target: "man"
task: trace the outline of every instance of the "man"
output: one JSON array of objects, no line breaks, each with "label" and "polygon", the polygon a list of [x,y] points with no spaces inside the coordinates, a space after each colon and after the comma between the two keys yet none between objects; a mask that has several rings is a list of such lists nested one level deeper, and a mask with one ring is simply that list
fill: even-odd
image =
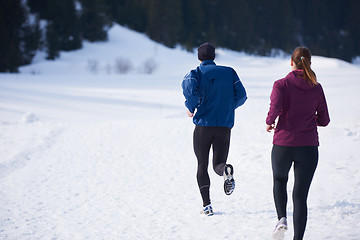
[{"label": "man", "polygon": [[226,163],[229,149],[231,128],[234,126],[234,113],[236,108],[244,104],[247,98],[245,90],[236,72],[231,67],[219,66],[215,64],[215,47],[208,43],[204,43],[198,49],[198,58],[201,62],[200,66],[188,73],[184,78],[182,83],[183,93],[186,99],[185,104],[188,110],[187,115],[192,118],[195,125],[193,140],[194,151],[198,161],[197,180],[203,202],[203,209],[201,212],[209,216],[213,215],[213,212],[210,199],[210,179],[208,173],[209,153],[211,146],[213,149],[213,170],[220,176],[225,176],[224,188],[225,194],[229,195],[234,191],[235,183],[233,176],[234,169],[232,165]]}]

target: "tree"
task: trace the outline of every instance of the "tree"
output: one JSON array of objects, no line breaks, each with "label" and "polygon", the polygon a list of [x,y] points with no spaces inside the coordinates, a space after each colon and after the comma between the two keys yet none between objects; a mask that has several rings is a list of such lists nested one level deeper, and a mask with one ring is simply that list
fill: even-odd
[{"label": "tree", "polygon": [[254,41],[254,25],[252,17],[252,13],[249,5],[248,0],[226,0],[221,5],[221,17],[218,18],[220,25],[221,30],[218,38],[221,45],[236,50],[245,51]]},{"label": "tree", "polygon": [[360,56],[360,23],[359,25],[360,19],[360,15],[358,11],[360,8],[360,1],[354,0],[350,0],[349,3],[349,10],[347,15],[345,19],[346,22],[344,28],[344,33],[347,37],[347,39],[346,43],[349,53],[350,58],[352,58],[356,56]]},{"label": "tree", "polygon": [[141,32],[145,32],[147,27],[148,11],[148,4],[145,2],[148,0],[106,0],[111,8],[110,10],[113,20],[118,23],[129,27],[137,31]]},{"label": "tree", "polygon": [[196,0],[190,1],[182,0],[182,21],[183,27],[180,36],[180,41],[187,49],[191,51],[194,47],[194,46],[198,46],[203,43],[203,36],[206,31],[204,28],[204,14],[201,0]]},{"label": "tree", "polygon": [[[356,12],[360,7],[360,2],[356,0],[310,0],[296,1],[280,0],[276,1],[260,0],[171,0],[17,0],[1,0],[0,5],[0,71],[17,71],[20,65],[30,63],[41,42],[45,38],[43,45],[47,49],[49,59],[54,59],[58,57],[61,50],[71,50],[81,48],[83,38],[92,41],[102,41],[107,39],[107,32],[113,21],[138,31],[146,33],[150,38],[167,46],[173,47],[179,44],[190,50],[206,41],[222,47],[263,55],[269,55],[274,48],[283,50],[289,53],[298,45],[304,45],[310,48],[313,54],[339,58],[349,61],[354,57],[360,55],[360,15]],[[39,29],[39,20],[46,23],[44,29]]]},{"label": "tree", "polygon": [[28,21],[29,17],[26,8],[22,5],[20,0],[2,0],[0,4],[0,72],[17,72],[20,65],[27,64],[31,62],[39,43],[39,35],[38,22],[36,21],[32,23]]},{"label": "tree", "polygon": [[74,0],[28,0],[29,6],[32,12],[38,14],[41,19],[45,19],[47,21],[46,32],[46,43],[48,55],[47,58],[50,59],[54,59],[59,56],[59,51],[62,50],[68,51],[81,48],[82,44],[81,27],[79,18],[77,12],[75,8],[75,4]]},{"label": "tree", "polygon": [[107,32],[110,27],[112,23],[111,19],[108,16],[108,12],[110,11],[102,0],[81,0],[81,22],[83,37],[88,40],[92,42],[99,41],[103,41],[107,39]]},{"label": "tree", "polygon": [[149,0],[147,4],[148,10],[148,23],[146,33],[153,39],[167,46],[172,47],[179,43],[181,38],[182,24],[182,15],[181,0],[174,0],[170,1],[166,0]]}]

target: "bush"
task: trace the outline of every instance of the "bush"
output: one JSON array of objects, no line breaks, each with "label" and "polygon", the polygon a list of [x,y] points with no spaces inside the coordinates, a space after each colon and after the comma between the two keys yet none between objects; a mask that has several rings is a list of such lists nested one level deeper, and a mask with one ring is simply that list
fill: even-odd
[{"label": "bush", "polygon": [[99,69],[99,65],[97,60],[88,60],[88,64],[87,66],[88,70],[94,74],[97,74]]},{"label": "bush", "polygon": [[122,58],[117,58],[115,62],[115,72],[122,74],[125,74],[132,70],[133,66],[130,60]]},{"label": "bush", "polygon": [[142,71],[142,72],[147,74],[151,74],[155,71],[157,67],[157,63],[156,62],[153,58],[150,58],[148,59],[143,62]]}]

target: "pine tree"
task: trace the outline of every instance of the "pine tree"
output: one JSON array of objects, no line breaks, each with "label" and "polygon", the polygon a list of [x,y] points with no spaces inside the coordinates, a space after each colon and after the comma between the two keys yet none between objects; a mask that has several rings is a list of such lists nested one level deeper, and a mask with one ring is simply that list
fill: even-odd
[{"label": "pine tree", "polygon": [[2,0],[0,4],[0,72],[17,72],[19,66],[30,63],[34,55],[39,43],[39,35],[38,22],[32,23],[28,22],[28,13],[24,6],[22,5],[20,0]]},{"label": "pine tree", "polygon": [[190,0],[70,0],[1,0],[0,5],[0,71],[6,71],[17,72],[20,65],[30,63],[39,45],[40,34],[39,20],[45,20],[46,28],[41,30],[46,38],[44,43],[47,50],[49,59],[54,59],[59,56],[59,51],[77,49],[81,47],[83,38],[92,41],[102,41],[107,39],[107,32],[113,21],[139,31],[144,32],[154,40],[170,47],[180,44],[189,50],[207,41],[219,46],[267,56],[275,48],[290,52],[298,45],[305,45],[309,47],[313,54],[339,58],[349,61],[354,57],[360,55],[360,24],[360,15],[356,12],[360,7],[359,0],[310,0],[296,1],[280,0],[276,1],[260,0]]},{"label": "pine tree", "polygon": [[221,19],[225,16],[227,15],[223,15],[222,8],[222,1],[216,0],[202,0],[202,7],[204,10],[204,23],[205,21],[204,27],[205,31],[204,38],[204,42],[209,42],[215,45],[221,45],[221,41],[218,41],[219,37],[225,32],[223,32],[222,23]]},{"label": "pine tree", "polygon": [[59,51],[62,50],[68,51],[81,48],[82,44],[81,30],[80,25],[80,21],[77,12],[75,8],[75,4],[74,0],[54,0],[50,1],[46,0],[28,0],[28,4],[30,8],[33,13],[37,13],[41,19],[45,19],[47,21],[46,34],[46,43],[48,55],[47,58],[50,59],[54,59],[59,56]]},{"label": "pine tree", "polygon": [[250,40],[252,36],[253,24],[252,18],[250,16],[251,12],[248,5],[248,0],[227,0],[222,3],[220,8],[222,17],[219,19],[221,31],[218,37],[218,42],[222,45],[235,50],[245,50],[249,45],[252,41]]},{"label": "pine tree", "polygon": [[107,39],[107,32],[112,23],[111,19],[108,16],[108,12],[110,11],[107,7],[102,0],[81,0],[81,18],[83,37],[88,40],[92,42],[97,41],[103,41]]},{"label": "pine tree", "polygon": [[[40,47],[41,31],[39,27],[39,18],[35,16],[29,17],[30,14],[27,7],[25,5],[24,8],[27,17],[20,30],[20,48],[22,58],[21,62],[21,66],[22,65],[30,64],[36,52],[39,48]],[[29,21],[32,20],[33,22]]]},{"label": "pine tree", "polygon": [[198,46],[202,44],[204,40],[202,36],[205,32],[204,25],[204,13],[201,0],[197,0],[189,1],[184,0],[182,3],[182,21],[183,25],[181,34],[180,35],[180,42],[185,46],[187,50],[193,50],[193,48]]},{"label": "pine tree", "polygon": [[360,8],[360,1],[354,0],[350,0],[349,2],[349,6],[348,13],[346,17],[346,21],[344,29],[344,33],[347,37],[348,38],[346,42],[347,49],[349,57],[347,58],[352,60],[355,57],[360,57],[360,23],[359,25],[360,19],[360,15],[358,11]]},{"label": "pine tree", "polygon": [[181,36],[182,26],[183,28],[182,15],[181,0],[174,0],[170,1],[164,0],[149,0],[147,5],[149,10],[148,15],[148,23],[146,33],[153,39],[169,47],[173,47],[180,42]]},{"label": "pine tree", "polygon": [[19,38],[19,30],[24,19],[24,14],[21,8],[20,1],[18,0],[3,0],[0,4],[0,61],[0,72],[7,72],[5,71],[13,72],[17,71],[21,61],[19,46],[20,41]]},{"label": "pine tree", "polygon": [[[147,0],[121,0],[123,1],[118,1],[117,10],[117,12],[114,18],[115,21],[121,24],[129,27],[137,31],[141,32],[145,32],[147,27],[148,11],[149,10]],[[111,1],[113,0],[109,0],[107,1]]]},{"label": "pine tree", "polygon": [[60,45],[60,38],[57,31],[56,30],[53,22],[49,22],[46,28],[46,32],[47,48],[47,59],[52,60],[57,59],[55,58],[59,57]]}]

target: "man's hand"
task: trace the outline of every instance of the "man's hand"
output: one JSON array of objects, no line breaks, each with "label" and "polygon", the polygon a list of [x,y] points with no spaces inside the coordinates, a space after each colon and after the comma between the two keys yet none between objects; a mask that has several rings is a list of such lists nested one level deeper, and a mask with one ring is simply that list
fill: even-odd
[{"label": "man's hand", "polygon": [[187,112],[188,117],[193,117],[194,115],[195,114],[191,113],[188,109]]}]

